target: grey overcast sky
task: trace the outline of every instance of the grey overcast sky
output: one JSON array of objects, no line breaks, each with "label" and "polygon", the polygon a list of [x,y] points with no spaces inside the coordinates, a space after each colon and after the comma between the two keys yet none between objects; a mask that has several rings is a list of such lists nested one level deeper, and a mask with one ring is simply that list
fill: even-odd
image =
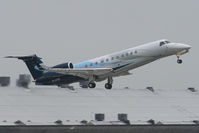
[{"label": "grey overcast sky", "polygon": [[[188,44],[192,46],[190,53],[183,56],[182,58],[184,62],[182,65],[177,65],[175,56],[169,57],[152,63],[131,71],[133,75],[114,79],[114,87],[122,87],[129,86],[133,88],[143,88],[147,86],[151,86],[165,88],[186,88],[190,86],[199,87],[198,74],[199,62],[197,58],[199,54],[199,0],[0,0],[0,65],[1,63],[0,76],[9,75],[15,78],[22,73],[29,73],[23,62],[12,59],[5,59],[2,57],[9,55],[30,55],[35,53],[42,58],[45,64],[51,66],[60,63],[70,61],[74,63],[118,51],[145,43],[161,39],[168,39],[173,42],[179,42]],[[103,87],[105,82],[97,83],[98,87]]]}]

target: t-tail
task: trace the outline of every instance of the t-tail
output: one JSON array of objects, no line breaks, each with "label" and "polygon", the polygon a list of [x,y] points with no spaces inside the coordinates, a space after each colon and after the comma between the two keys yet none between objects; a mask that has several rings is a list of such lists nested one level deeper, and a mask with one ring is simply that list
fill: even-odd
[{"label": "t-tail", "polygon": [[24,61],[28,68],[31,74],[34,79],[34,80],[39,78],[43,76],[43,70],[40,69],[40,66],[43,62],[42,63],[41,58],[35,55],[32,55],[28,56],[8,56],[4,58],[16,58]]}]

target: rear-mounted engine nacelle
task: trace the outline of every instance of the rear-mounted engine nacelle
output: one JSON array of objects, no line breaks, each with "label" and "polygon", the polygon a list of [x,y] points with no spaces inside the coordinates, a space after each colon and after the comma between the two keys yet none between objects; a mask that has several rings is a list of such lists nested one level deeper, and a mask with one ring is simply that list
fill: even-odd
[{"label": "rear-mounted engine nacelle", "polygon": [[73,69],[74,66],[73,65],[71,62],[69,62],[65,63],[59,64],[51,68],[64,68]]}]

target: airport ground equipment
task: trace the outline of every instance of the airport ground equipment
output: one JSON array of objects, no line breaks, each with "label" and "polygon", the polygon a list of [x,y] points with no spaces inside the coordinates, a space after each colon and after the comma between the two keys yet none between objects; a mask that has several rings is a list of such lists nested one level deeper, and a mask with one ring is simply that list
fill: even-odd
[{"label": "airport ground equipment", "polygon": [[192,92],[196,92],[196,89],[193,87],[189,87],[188,90]]},{"label": "airport ground equipment", "polygon": [[95,114],[95,120],[98,121],[104,121],[105,117],[105,115],[100,113],[99,114]]},{"label": "airport ground equipment", "polygon": [[20,74],[19,77],[19,79],[17,79],[16,84],[18,87],[28,88],[29,83],[30,85],[31,80],[31,76],[27,74]]},{"label": "airport ground equipment", "polygon": [[147,87],[146,89],[152,92],[154,92],[155,91],[153,87]]},{"label": "airport ground equipment", "polygon": [[0,77],[0,86],[5,87],[5,86],[9,86],[10,84],[10,77]]}]

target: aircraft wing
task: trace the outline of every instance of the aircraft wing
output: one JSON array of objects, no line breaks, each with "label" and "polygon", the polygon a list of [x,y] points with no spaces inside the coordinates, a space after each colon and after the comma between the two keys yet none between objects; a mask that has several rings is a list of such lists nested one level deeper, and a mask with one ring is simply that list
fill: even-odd
[{"label": "aircraft wing", "polygon": [[102,75],[113,71],[113,69],[111,68],[75,68],[71,69],[63,68],[53,68],[45,66],[41,65],[43,66],[39,66],[41,67],[39,68],[50,72],[54,72],[62,74],[69,75],[77,76],[87,79],[91,76],[96,75]]}]

